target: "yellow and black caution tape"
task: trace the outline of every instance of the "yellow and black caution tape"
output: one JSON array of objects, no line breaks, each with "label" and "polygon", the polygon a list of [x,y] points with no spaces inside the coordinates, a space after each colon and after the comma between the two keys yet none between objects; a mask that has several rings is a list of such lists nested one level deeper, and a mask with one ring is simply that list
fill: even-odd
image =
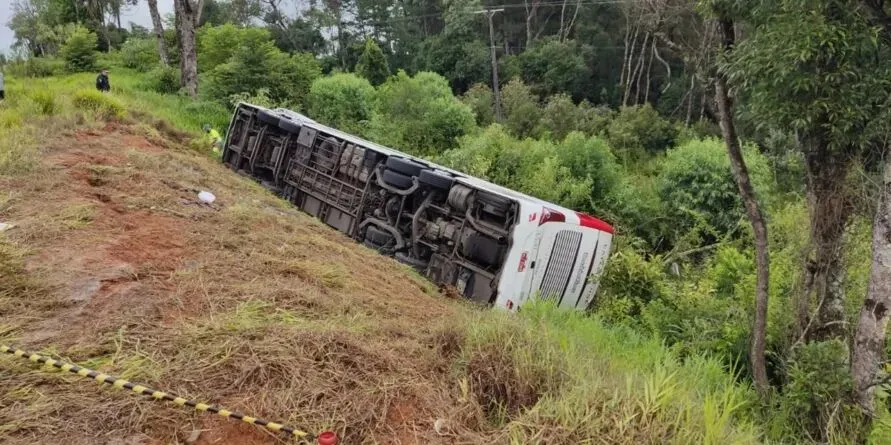
[{"label": "yellow and black caution tape", "polygon": [[[283,433],[296,438],[310,441],[314,438],[312,434],[277,423],[231,411],[215,406],[175,396],[165,392],[159,391],[118,378],[83,367],[49,358],[35,353],[31,353],[4,345],[0,345],[0,352],[6,353],[38,363],[46,364],[56,368],[90,378],[102,383],[109,384],[120,389],[128,389],[138,394],[149,396],[156,400],[162,400],[171,402],[179,406],[186,406],[191,407],[198,411],[215,413],[223,417],[232,418],[254,425],[258,425],[278,433]],[[323,433],[324,437],[331,433]]]}]

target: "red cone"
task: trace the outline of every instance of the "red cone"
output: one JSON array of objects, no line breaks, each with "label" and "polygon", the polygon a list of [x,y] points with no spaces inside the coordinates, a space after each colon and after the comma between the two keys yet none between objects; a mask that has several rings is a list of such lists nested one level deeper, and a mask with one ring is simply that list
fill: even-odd
[{"label": "red cone", "polygon": [[334,432],[327,431],[321,433],[318,437],[318,445],[338,445],[338,438]]}]

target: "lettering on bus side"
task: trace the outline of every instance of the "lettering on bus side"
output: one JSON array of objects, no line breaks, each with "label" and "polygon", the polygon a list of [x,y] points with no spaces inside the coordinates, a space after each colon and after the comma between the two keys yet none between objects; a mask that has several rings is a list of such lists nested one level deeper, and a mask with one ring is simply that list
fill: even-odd
[{"label": "lettering on bus side", "polygon": [[589,254],[585,252],[582,257],[580,262],[581,266],[575,276],[571,289],[571,294],[575,294],[579,285],[585,277],[584,276],[586,272],[584,266],[587,262]]}]

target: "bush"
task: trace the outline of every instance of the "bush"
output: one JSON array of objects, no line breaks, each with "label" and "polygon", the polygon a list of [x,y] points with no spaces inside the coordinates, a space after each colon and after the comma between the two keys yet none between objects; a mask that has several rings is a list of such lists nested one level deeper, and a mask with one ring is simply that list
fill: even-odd
[{"label": "bush", "polygon": [[371,119],[374,107],[375,90],[368,80],[351,73],[340,73],[316,79],[312,84],[307,99],[307,111],[312,118],[323,123],[345,131],[361,133],[360,126],[367,122]]},{"label": "bush", "polygon": [[368,39],[365,43],[363,52],[360,56],[355,69],[356,74],[363,77],[376,86],[383,84],[390,75],[390,70],[387,60],[378,44],[373,39]]},{"label": "bush", "polygon": [[505,120],[505,124],[509,131],[515,136],[522,139],[533,135],[541,116],[537,97],[532,92],[531,88],[518,79],[514,79],[507,83],[502,90],[502,109]]},{"label": "bush", "polygon": [[54,93],[46,90],[38,90],[31,93],[31,98],[37,105],[41,113],[45,115],[52,115],[56,113],[58,106],[56,102]]},{"label": "bush", "polygon": [[659,115],[651,105],[647,104],[639,107],[622,107],[618,115],[610,123],[607,129],[607,137],[612,147],[623,152],[623,157],[626,164],[631,161],[642,159],[645,153],[656,153],[664,151],[673,145],[674,141],[677,136],[678,130],[671,122]]},{"label": "bush", "polygon": [[473,85],[461,98],[462,102],[469,106],[474,113],[477,125],[482,126],[487,126],[495,121],[494,108],[494,96],[493,92],[489,86],[484,84],[479,83]]},{"label": "bush", "polygon": [[607,106],[594,106],[585,99],[578,105],[579,113],[579,120],[578,129],[588,135],[604,135],[609,125],[615,117],[615,111]]},{"label": "bush", "polygon": [[377,112],[372,122],[372,133],[375,139],[415,154],[427,155],[441,152],[454,146],[457,139],[470,131],[474,125],[473,111],[454,97],[446,79],[436,73],[422,72],[412,77],[401,71],[380,87],[377,94]]},{"label": "bush", "polygon": [[318,62],[312,54],[288,55],[277,49],[271,41],[261,41],[249,40],[240,43],[232,54],[228,62],[218,65],[208,74],[206,84],[208,96],[225,104],[232,95],[246,92],[254,95],[261,88],[268,89],[270,98],[278,104],[288,105],[298,109],[303,107],[312,82],[321,75],[321,69]]},{"label": "bush", "polygon": [[572,40],[560,41],[553,39],[547,39],[539,42],[519,55],[519,61],[522,71],[522,77],[525,82],[531,85],[536,94],[542,97],[565,92],[579,99],[585,92],[582,88],[591,75],[585,63],[582,47]]},{"label": "bush", "polygon": [[[688,142],[668,152],[659,175],[658,193],[663,202],[667,204],[666,215],[675,222],[675,234],[668,237],[677,242],[683,237],[691,246],[714,242],[722,236],[740,236],[743,208],[723,143],[715,138]],[[744,151],[747,164],[755,189],[762,203],[769,206],[769,198],[773,193],[769,166],[763,156],[755,150],[747,147]]]},{"label": "bush", "polygon": [[558,141],[563,140],[569,133],[580,129],[580,125],[582,118],[580,110],[568,95],[561,93],[549,97],[546,105],[543,110],[540,125],[541,129],[538,133],[548,132],[552,138]]},{"label": "bush", "polygon": [[68,70],[76,72],[81,71],[90,71],[94,70],[97,56],[96,50],[97,38],[96,34],[83,27],[78,26],[62,47],[60,52]]},{"label": "bush", "polygon": [[227,24],[219,26],[205,26],[200,29],[197,36],[198,44],[198,61],[201,72],[209,72],[218,66],[228,62],[241,47],[260,48],[266,43],[272,43],[272,37],[268,30],[263,28],[251,27],[242,28],[231,24]]},{"label": "bush", "polygon": [[119,118],[124,115],[125,109],[123,105],[116,99],[108,94],[91,89],[86,89],[75,92],[73,96],[73,103],[76,108],[93,112],[103,118]]},{"label": "bush", "polygon": [[148,90],[163,94],[173,94],[178,92],[180,88],[180,76],[178,68],[157,66],[145,76],[145,82],[143,87]]},{"label": "bush", "polygon": [[160,62],[160,57],[157,50],[157,43],[155,39],[147,38],[131,38],[124,43],[120,51],[123,66],[129,68],[142,72],[147,72],[158,66]]},{"label": "bush", "polygon": [[6,70],[9,75],[20,77],[47,77],[62,73],[65,69],[65,61],[56,58],[32,57],[22,61],[18,61],[7,66]]}]

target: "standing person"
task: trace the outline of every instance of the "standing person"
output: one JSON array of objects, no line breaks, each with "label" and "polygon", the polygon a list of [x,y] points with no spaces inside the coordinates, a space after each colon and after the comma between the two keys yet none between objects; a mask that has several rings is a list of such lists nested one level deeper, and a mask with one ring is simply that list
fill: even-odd
[{"label": "standing person", "polygon": [[0,101],[4,100],[5,99],[5,95],[4,76],[2,70],[0,70]]},{"label": "standing person", "polygon": [[104,92],[110,91],[110,85],[108,77],[108,69],[103,69],[98,76],[96,80],[96,86],[97,90]]}]

